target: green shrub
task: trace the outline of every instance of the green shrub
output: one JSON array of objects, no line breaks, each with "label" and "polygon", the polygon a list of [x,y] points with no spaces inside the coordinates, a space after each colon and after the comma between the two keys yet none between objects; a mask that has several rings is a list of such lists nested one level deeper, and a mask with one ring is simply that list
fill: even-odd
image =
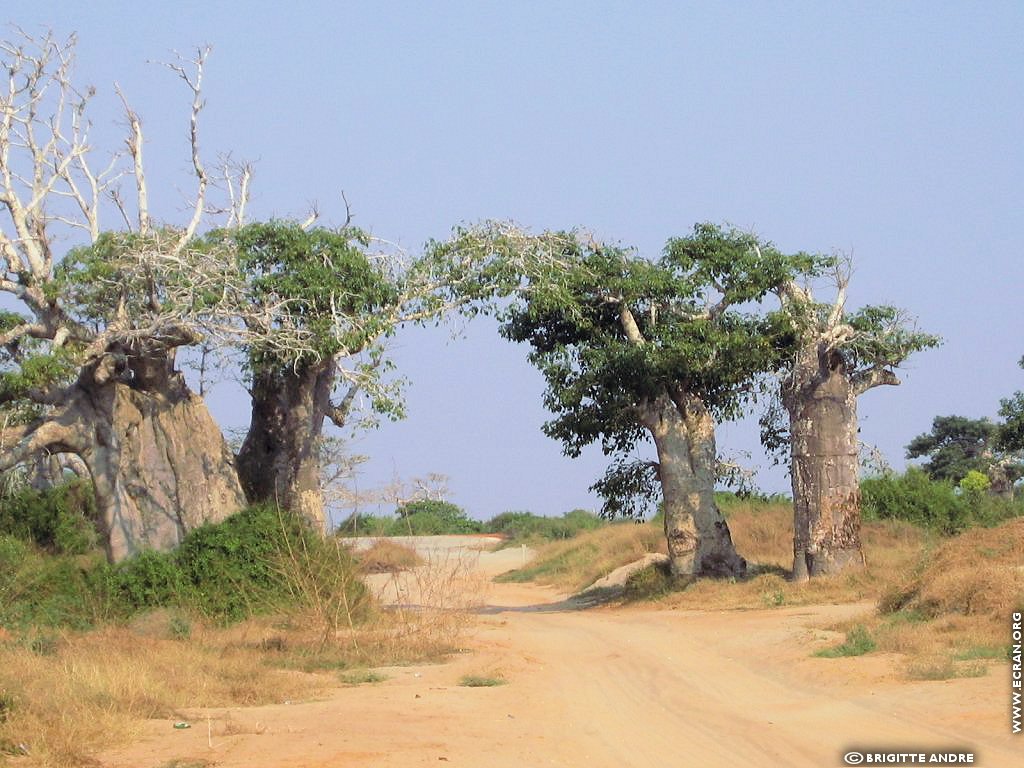
[{"label": "green shrub", "polygon": [[[218,523],[204,525],[189,532],[173,555],[173,560],[180,573],[182,595],[190,606],[208,615],[230,621],[236,621],[262,611],[266,605],[284,599],[285,587],[277,564],[288,540],[295,542],[315,537],[294,514],[281,511],[272,505],[254,505]],[[158,582],[170,588],[178,586],[168,582]]]},{"label": "green shrub", "polygon": [[542,517],[527,511],[509,511],[500,514],[482,526],[484,531],[508,536],[512,542],[535,540],[561,540],[573,538],[582,532],[595,529],[607,524],[605,520],[586,510],[578,509],[566,513],[561,517]]},{"label": "green shrub", "polygon": [[468,534],[480,532],[482,527],[480,523],[469,518],[465,510],[451,502],[432,500],[422,500],[408,503],[399,507],[396,512],[399,518],[396,522],[393,535],[425,535]]},{"label": "green shrub", "polygon": [[993,526],[1013,517],[1021,515],[1024,509],[1019,501],[1015,502],[987,493],[976,480],[967,481],[967,487],[958,488],[949,481],[930,479],[924,471],[910,466],[903,475],[892,474],[868,478],[861,481],[863,515],[867,519],[896,519],[912,523],[948,535],[956,534],[972,526]]},{"label": "green shrub", "polygon": [[190,532],[175,552],[144,551],[114,566],[97,556],[90,559],[45,553],[29,542],[10,536],[0,536],[0,626],[23,628],[32,626],[86,628],[100,621],[125,619],[154,608],[178,608],[230,622],[316,599],[319,609],[337,604],[363,607],[368,597],[349,554],[332,542],[325,542],[294,515],[269,506],[253,506],[217,524],[205,525]]},{"label": "green shrub", "polygon": [[876,650],[876,643],[864,626],[858,625],[848,632],[844,643],[832,648],[822,649],[814,653],[814,656],[828,658],[846,657],[863,655]]},{"label": "green shrub", "polygon": [[459,685],[463,687],[469,687],[473,688],[480,687],[495,687],[507,684],[507,680],[500,676],[465,675],[459,680]]},{"label": "green shrub", "polygon": [[0,535],[9,535],[32,543],[54,553],[81,554],[97,547],[98,538],[94,522],[96,518],[95,499],[91,483],[75,479],[51,489],[42,490],[26,487],[0,497]]},{"label": "green shrub", "polygon": [[70,557],[47,555],[29,543],[8,536],[0,537],[0,625],[21,629],[34,625],[46,627],[63,626],[76,629],[85,629],[106,616],[92,593],[92,583],[88,577],[89,569]]},{"label": "green shrub", "polygon": [[[107,588],[112,588],[112,596],[120,611],[126,615],[153,608],[171,606],[179,603],[189,592],[189,584],[182,569],[173,554],[146,550],[126,560],[114,567],[111,581]],[[95,576],[101,576],[98,568]]]},{"label": "green shrub", "polygon": [[665,564],[654,564],[636,572],[629,577],[625,583],[623,597],[627,600],[633,601],[654,600],[667,594],[675,589],[677,585],[671,574],[669,566],[666,562]]}]

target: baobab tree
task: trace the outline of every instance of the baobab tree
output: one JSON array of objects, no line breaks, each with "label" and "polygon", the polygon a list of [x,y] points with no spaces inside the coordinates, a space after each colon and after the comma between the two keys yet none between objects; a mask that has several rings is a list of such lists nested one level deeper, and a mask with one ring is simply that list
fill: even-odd
[{"label": "baobab tree", "polygon": [[868,306],[850,314],[845,310],[850,271],[834,258],[809,257],[814,263],[813,274],[831,266],[837,291],[832,303],[817,303],[809,287],[792,278],[779,284],[777,292],[783,310],[796,330],[796,338],[781,373],[780,398],[788,417],[788,431],[766,419],[764,433],[769,448],[788,443],[794,504],[794,553],[793,580],[800,581],[863,564],[860,530],[861,517],[857,399],[872,388],[901,384],[894,370],[913,353],[938,345],[939,337],[918,331],[903,310],[890,306]]},{"label": "baobab tree", "polygon": [[[189,137],[195,192],[188,221],[180,226],[157,224],[151,216],[144,164],[142,123],[122,95],[129,127],[124,150],[99,163],[90,141],[87,111],[93,89],[79,90],[72,81],[75,37],[62,41],[49,34],[36,40],[28,36],[0,44],[7,81],[0,98],[0,288],[18,307],[0,314],[0,471],[44,453],[73,453],[85,464],[92,481],[109,558],[117,560],[142,547],[170,548],[191,527],[235,512],[245,502],[228,448],[202,400],[190,391],[175,365],[176,350],[202,339],[197,314],[216,315],[217,295],[224,287],[219,263],[195,247],[195,237],[207,217],[211,179],[200,155],[198,125],[203,105],[201,86],[207,51],[199,51],[193,61],[170,64],[192,95]],[[232,181],[229,219],[242,212],[249,173],[246,167]],[[79,243],[67,257],[57,252],[58,242]],[[104,229],[111,215],[120,231]],[[160,276],[169,271],[177,277],[168,284]],[[131,195],[121,188],[128,179]]]},{"label": "baobab tree", "polygon": [[[758,311],[754,304],[786,280],[797,279],[806,260],[759,247],[754,237],[702,223],[687,237],[670,239],[660,260],[651,263],[622,248],[573,238],[566,251],[570,264],[559,273],[533,279],[530,290],[507,311],[501,333],[511,340],[531,344],[530,360],[543,373],[548,386],[543,400],[555,417],[545,425],[545,433],[563,442],[566,454],[577,457],[585,446],[596,442],[614,460],[606,475],[593,487],[605,497],[604,514],[636,514],[661,491],[672,574],[679,576],[742,576],[747,562],[735,551],[727,522],[713,500],[717,477],[716,422],[738,416],[753,393],[754,378],[777,367],[793,333],[784,314]],[[633,459],[634,450],[648,439],[654,441],[657,461]]]},{"label": "baobab tree", "polygon": [[452,312],[473,313],[516,288],[521,275],[531,274],[538,264],[550,264],[561,249],[553,236],[528,236],[510,223],[492,222],[456,229],[448,240],[430,242],[421,253],[411,254],[375,239],[351,225],[351,215],[340,228],[317,226],[313,217],[304,223],[281,221],[254,223],[215,232],[207,239],[215,253],[232,252],[242,298],[234,308],[245,331],[243,338],[252,406],[251,424],[238,456],[239,477],[250,501],[270,501],[299,512],[320,530],[325,524],[321,480],[321,449],[325,424],[348,427],[358,397],[365,397],[371,414],[399,419],[404,411],[400,382],[389,377],[388,339],[403,325],[440,322]]}]

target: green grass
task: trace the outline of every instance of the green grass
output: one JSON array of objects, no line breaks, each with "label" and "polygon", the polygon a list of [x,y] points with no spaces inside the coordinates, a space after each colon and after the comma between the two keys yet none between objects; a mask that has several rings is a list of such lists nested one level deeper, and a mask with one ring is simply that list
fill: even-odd
[{"label": "green grass", "polygon": [[381,683],[389,678],[385,675],[381,674],[372,670],[358,670],[352,672],[339,674],[339,678],[341,682],[347,685],[355,685]]},{"label": "green grass", "polygon": [[859,656],[876,650],[876,643],[865,627],[859,625],[848,632],[844,643],[834,647],[819,650],[814,653],[814,657],[831,658]]},{"label": "green grass", "polygon": [[908,624],[918,624],[927,622],[932,619],[928,614],[921,610],[916,608],[903,608],[884,617],[885,622],[891,625]]},{"label": "green grass", "polygon": [[463,687],[469,687],[473,688],[482,687],[494,687],[507,684],[506,680],[499,676],[492,677],[473,675],[465,675],[459,680],[459,685]]},{"label": "green grass", "polygon": [[988,660],[1005,660],[1009,658],[1010,654],[1010,650],[1008,646],[991,646],[979,645],[977,646],[972,646],[962,650],[955,654],[954,660],[959,661],[966,661],[983,659]]}]

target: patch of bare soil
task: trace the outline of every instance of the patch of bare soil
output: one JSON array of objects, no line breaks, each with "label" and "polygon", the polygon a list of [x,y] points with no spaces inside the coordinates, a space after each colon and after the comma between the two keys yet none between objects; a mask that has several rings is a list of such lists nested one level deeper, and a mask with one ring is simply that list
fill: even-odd
[{"label": "patch of bare soil", "polygon": [[[936,682],[909,682],[902,678],[898,657],[887,655],[833,659],[811,657],[813,650],[835,644],[842,636],[822,628],[872,611],[870,603],[746,611],[676,611],[645,607],[578,609],[560,595],[537,586],[493,585],[468,648],[442,665],[378,670],[388,677],[384,682],[337,688],[325,700],[282,703],[264,707],[188,711],[189,729],[175,730],[171,720],[148,721],[141,741],[101,759],[106,768],[162,768],[183,766],[323,768],[341,766],[488,766],[495,768],[534,766],[814,766],[842,765],[842,754],[851,748],[951,749],[975,751],[975,764],[991,767],[1019,765],[1024,741],[1009,734],[1009,673],[1006,664],[991,664],[987,677]],[[508,684],[474,689],[458,685],[464,675],[503,678]],[[505,566],[482,553],[477,567],[492,572]],[[507,551],[493,555],[509,560],[525,555]]]}]

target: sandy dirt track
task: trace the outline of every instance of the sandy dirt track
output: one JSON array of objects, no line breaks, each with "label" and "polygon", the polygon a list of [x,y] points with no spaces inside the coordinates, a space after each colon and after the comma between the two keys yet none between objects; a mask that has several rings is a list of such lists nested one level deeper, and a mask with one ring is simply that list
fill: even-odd
[{"label": "sandy dirt track", "polygon": [[[896,658],[876,655],[850,659],[812,659],[810,652],[841,637],[819,627],[870,610],[869,604],[728,612],[671,611],[646,608],[572,610],[551,590],[513,585],[494,585],[466,651],[443,665],[385,670],[391,679],[373,686],[338,688],[326,700],[249,708],[189,712],[194,729],[174,732],[169,721],[149,721],[142,741],[103,758],[106,768],[160,768],[175,760],[203,760],[220,767],[321,768],[340,766],[587,766],[839,766],[847,749],[893,747],[905,752],[933,749],[973,750],[977,766],[1024,765],[1024,737],[1009,734],[1009,676],[1005,666],[992,666],[987,677],[943,682],[907,682],[898,678]],[[458,687],[462,674],[503,674],[509,684],[493,688]],[[493,573],[515,565],[521,551],[481,555],[480,569]],[[209,715],[213,747],[208,744],[207,719]]]}]

